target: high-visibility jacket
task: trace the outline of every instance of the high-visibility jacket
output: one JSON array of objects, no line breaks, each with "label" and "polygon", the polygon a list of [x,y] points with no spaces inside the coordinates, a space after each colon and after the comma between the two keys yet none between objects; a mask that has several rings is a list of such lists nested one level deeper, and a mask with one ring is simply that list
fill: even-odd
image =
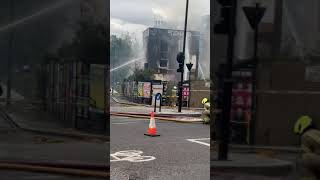
[{"label": "high-visibility jacket", "polygon": [[302,135],[301,144],[302,148],[305,153],[314,153],[320,155],[320,131],[315,129],[312,129],[307,131]]},{"label": "high-visibility jacket", "polygon": [[210,103],[208,102],[204,104],[204,110],[202,114],[202,118],[205,123],[209,123],[210,121]]},{"label": "high-visibility jacket", "polygon": [[302,162],[304,166],[309,172],[309,173],[306,178],[306,179],[310,178],[311,179],[320,178],[320,131],[315,129],[310,129],[312,130],[308,130],[302,135],[301,140],[301,145],[304,153],[302,156]]},{"label": "high-visibility jacket", "polygon": [[206,110],[210,110],[210,103],[208,102],[204,104],[204,109]]}]

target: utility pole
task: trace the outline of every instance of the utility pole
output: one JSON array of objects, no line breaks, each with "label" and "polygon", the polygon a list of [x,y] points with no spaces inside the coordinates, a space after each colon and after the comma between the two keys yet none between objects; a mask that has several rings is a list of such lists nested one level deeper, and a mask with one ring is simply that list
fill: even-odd
[{"label": "utility pole", "polygon": [[[11,94],[12,76],[11,78],[12,72],[12,68],[13,54],[14,38],[14,28],[13,28],[10,33],[9,42],[9,49],[8,53],[7,70],[8,71],[7,76],[7,90],[6,105],[10,105],[11,103]],[[12,23],[14,20],[14,0],[10,0],[10,22]]]},{"label": "utility pole", "polygon": [[[180,81],[181,83],[179,87],[179,103],[178,112],[181,112],[182,106],[182,97],[183,83],[184,77],[183,79],[184,69],[184,59],[185,59],[183,56],[183,59],[181,64],[183,65],[182,68],[181,77],[181,81]],[[188,16],[188,12],[189,0],[186,0],[186,5],[185,20],[184,33],[183,50],[183,55],[184,57],[185,56],[185,52],[186,38],[186,33]]]}]

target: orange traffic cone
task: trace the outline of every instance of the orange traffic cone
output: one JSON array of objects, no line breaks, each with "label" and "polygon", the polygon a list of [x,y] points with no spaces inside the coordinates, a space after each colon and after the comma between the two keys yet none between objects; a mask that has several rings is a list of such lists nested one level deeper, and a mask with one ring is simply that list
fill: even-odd
[{"label": "orange traffic cone", "polygon": [[161,136],[157,134],[156,125],[155,123],[154,112],[151,112],[151,114],[149,126],[148,133],[143,135],[155,137],[156,136]]}]

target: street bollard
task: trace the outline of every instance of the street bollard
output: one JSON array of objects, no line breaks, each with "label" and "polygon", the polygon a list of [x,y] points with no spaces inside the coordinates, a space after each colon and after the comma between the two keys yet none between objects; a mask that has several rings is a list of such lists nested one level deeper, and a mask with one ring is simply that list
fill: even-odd
[{"label": "street bollard", "polygon": [[154,108],[154,112],[156,112],[156,105],[157,107],[156,103],[157,105],[157,100],[160,100],[159,112],[161,112],[162,99],[162,95],[159,93],[158,92],[155,96]]}]

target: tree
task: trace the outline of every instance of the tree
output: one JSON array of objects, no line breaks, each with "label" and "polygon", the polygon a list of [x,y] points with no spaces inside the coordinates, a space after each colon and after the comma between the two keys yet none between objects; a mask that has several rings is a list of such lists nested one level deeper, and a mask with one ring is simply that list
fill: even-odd
[{"label": "tree", "polygon": [[[116,68],[121,66],[127,62],[135,58],[136,58],[135,43],[135,42],[132,37],[128,34],[124,34],[120,35],[111,35],[110,40],[110,61],[111,69]],[[132,66],[128,65],[120,68],[114,71],[112,71],[111,75],[111,79],[112,83],[121,82],[126,78],[128,77],[130,72],[132,68]]]},{"label": "tree", "polygon": [[135,68],[134,73],[130,76],[128,78],[129,81],[141,81],[141,82],[153,80],[154,78],[154,71],[153,71],[149,69],[143,69]]},{"label": "tree", "polygon": [[75,36],[71,42],[72,43],[65,43],[58,49],[58,53],[59,57],[66,58],[70,58],[79,60],[87,62],[91,64],[108,64],[109,59],[107,55],[108,36],[109,36],[106,26],[102,24],[96,24],[95,22],[81,21],[79,23],[79,28],[75,31]]}]

